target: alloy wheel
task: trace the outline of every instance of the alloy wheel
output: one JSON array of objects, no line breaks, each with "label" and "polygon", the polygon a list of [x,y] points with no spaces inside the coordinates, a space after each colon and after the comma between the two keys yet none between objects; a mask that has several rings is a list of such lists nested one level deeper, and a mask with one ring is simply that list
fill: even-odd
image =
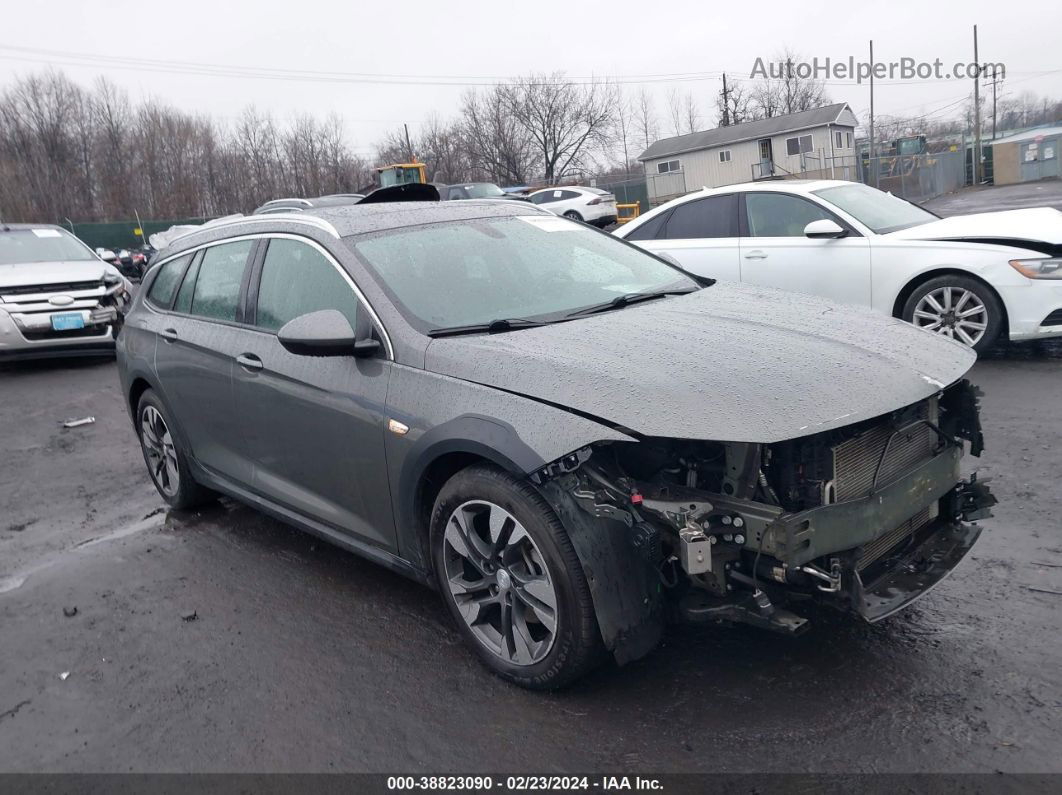
[{"label": "alloy wheel", "polygon": [[943,286],[926,293],[921,299],[914,309],[912,321],[916,326],[957,340],[971,347],[977,344],[984,335],[989,323],[988,311],[983,302],[973,291],[961,287]]},{"label": "alloy wheel", "polygon": [[522,524],[504,508],[486,501],[469,501],[459,506],[448,519],[444,534],[444,572],[449,591],[464,621],[480,644],[506,662],[522,666],[532,665],[546,657],[553,645],[557,629],[557,593],[543,555]]},{"label": "alloy wheel", "polygon": [[168,497],[175,497],[180,487],[180,477],[176,452],[170,431],[162,415],[154,406],[147,405],[141,415],[141,439],[148,462],[149,469],[153,479],[160,490]]}]

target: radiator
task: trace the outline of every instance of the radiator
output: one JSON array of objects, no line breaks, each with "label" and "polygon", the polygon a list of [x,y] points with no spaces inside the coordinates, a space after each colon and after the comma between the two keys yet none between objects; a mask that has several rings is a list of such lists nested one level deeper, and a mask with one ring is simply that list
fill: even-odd
[{"label": "radiator", "polygon": [[[895,430],[887,422],[879,426],[868,430],[858,436],[836,445],[832,450],[834,476],[827,497],[827,502],[841,502],[865,496],[870,492],[880,463],[877,483],[880,488],[932,456],[938,442],[938,434],[924,422],[913,426],[892,438]],[[921,403],[917,418],[937,422],[936,397]]]}]

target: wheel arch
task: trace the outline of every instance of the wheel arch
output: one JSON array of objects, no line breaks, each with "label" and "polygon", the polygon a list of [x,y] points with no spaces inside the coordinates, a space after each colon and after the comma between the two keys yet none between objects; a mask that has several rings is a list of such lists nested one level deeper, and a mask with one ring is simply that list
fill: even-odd
[{"label": "wheel arch", "polygon": [[154,389],[153,384],[148,381],[145,377],[138,375],[133,378],[129,388],[127,397],[131,417],[136,421],[136,412],[142,395],[149,389]]},{"label": "wheel arch", "polygon": [[492,418],[467,415],[435,428],[423,435],[413,449],[407,452],[401,469],[396,499],[397,524],[405,537],[399,540],[403,556],[430,575],[431,561],[429,534],[431,514],[436,498],[446,482],[461,470],[479,463],[492,464],[521,479],[547,462],[523,442],[512,428]]},{"label": "wheel arch", "polygon": [[902,319],[903,308],[909,298],[919,286],[937,277],[948,275],[953,275],[968,278],[981,284],[996,298],[1002,308],[1003,314],[1000,335],[1003,339],[1008,332],[1009,326],[1008,310],[1002,295],[987,281],[975,273],[961,268],[945,266],[938,266],[918,274],[909,280],[899,292],[894,300],[892,310],[892,316]]}]

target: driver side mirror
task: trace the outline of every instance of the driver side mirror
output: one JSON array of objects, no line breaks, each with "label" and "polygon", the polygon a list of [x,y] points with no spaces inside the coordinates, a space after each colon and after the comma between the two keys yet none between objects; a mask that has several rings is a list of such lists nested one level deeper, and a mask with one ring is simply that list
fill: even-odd
[{"label": "driver side mirror", "polygon": [[814,239],[821,239],[842,238],[848,235],[848,231],[844,229],[834,221],[829,219],[821,219],[812,222],[807,225],[804,230],[804,235],[809,238]]},{"label": "driver side mirror", "polygon": [[116,255],[112,250],[99,248],[96,251],[97,255],[102,259],[106,261],[110,261],[116,259]]},{"label": "driver side mirror", "polygon": [[278,340],[285,349],[294,354],[310,356],[341,356],[370,357],[376,354],[380,347],[380,342],[371,336],[359,339],[345,316],[337,310],[327,309],[305,314],[297,317],[285,324],[278,332]]}]

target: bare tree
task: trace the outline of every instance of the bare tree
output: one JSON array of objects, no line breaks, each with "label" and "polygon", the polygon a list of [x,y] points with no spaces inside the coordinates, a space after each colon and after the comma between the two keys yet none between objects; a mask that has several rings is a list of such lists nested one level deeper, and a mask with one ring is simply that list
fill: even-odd
[{"label": "bare tree", "polygon": [[677,88],[672,87],[667,94],[667,105],[668,119],[673,136],[682,135],[683,119],[683,109],[682,98]]},{"label": "bare tree", "polygon": [[659,131],[659,124],[651,94],[643,87],[639,92],[635,109],[637,120],[637,126],[643,147],[647,150],[658,137]]},{"label": "bare tree", "polygon": [[753,106],[753,100],[751,92],[745,83],[737,81],[730,81],[725,97],[721,92],[717,97],[716,101],[717,119],[717,124],[722,126],[725,117],[730,125],[739,124],[754,120],[756,116]]},{"label": "bare tree", "polygon": [[525,130],[540,161],[544,179],[550,183],[584,164],[592,148],[606,143],[615,110],[616,92],[614,87],[606,83],[593,82],[585,86],[577,85],[557,73],[550,75],[533,75],[513,81],[503,89],[509,112],[516,123]]},{"label": "bare tree", "polygon": [[688,134],[695,132],[701,129],[701,116],[694,96],[692,92],[687,92],[684,98],[683,109],[683,126],[684,132]]}]

